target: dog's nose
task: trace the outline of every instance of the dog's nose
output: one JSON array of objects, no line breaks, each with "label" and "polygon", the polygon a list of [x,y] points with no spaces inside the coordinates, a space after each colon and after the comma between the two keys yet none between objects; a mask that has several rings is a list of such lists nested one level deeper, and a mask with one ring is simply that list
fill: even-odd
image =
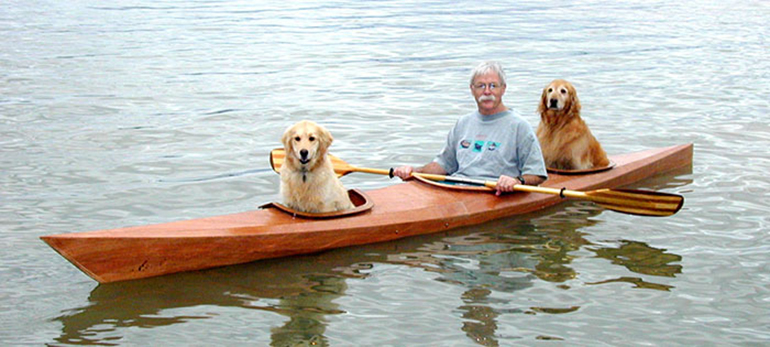
[{"label": "dog's nose", "polygon": [[301,159],[306,159],[308,155],[308,150],[304,149],[303,149],[300,151]]},{"label": "dog's nose", "polygon": [[558,100],[556,99],[550,99],[550,108],[557,108],[558,106]]}]

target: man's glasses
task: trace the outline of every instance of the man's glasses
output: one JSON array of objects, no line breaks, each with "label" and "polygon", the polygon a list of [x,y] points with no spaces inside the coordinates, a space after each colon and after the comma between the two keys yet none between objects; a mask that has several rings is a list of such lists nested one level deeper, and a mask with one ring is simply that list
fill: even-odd
[{"label": "man's glasses", "polygon": [[487,83],[489,84],[481,83],[473,84],[472,87],[477,90],[485,90],[488,86],[490,90],[494,90],[497,88],[501,87],[501,85],[493,82],[494,83]]}]

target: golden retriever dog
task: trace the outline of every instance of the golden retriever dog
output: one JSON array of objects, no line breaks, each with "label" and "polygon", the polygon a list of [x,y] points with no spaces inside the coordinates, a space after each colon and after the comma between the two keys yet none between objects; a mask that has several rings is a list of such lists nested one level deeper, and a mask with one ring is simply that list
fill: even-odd
[{"label": "golden retriever dog", "polygon": [[562,170],[582,170],[609,165],[609,161],[605,152],[592,134],[580,115],[581,106],[574,86],[568,81],[558,79],[553,81],[543,90],[538,108],[541,120],[536,132],[547,167]]},{"label": "golden retriever dog", "polygon": [[286,155],[280,170],[281,182],[280,188],[285,205],[293,209],[309,213],[322,213],[354,208],[346,190],[334,172],[331,160],[326,153],[334,138],[327,129],[311,121],[300,121],[287,129],[282,136],[282,141]]}]

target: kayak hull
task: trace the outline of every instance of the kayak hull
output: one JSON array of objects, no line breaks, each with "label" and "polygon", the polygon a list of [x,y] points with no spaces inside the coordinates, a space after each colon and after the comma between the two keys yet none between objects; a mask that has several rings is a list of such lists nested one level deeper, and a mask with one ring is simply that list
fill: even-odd
[{"label": "kayak hull", "polygon": [[[255,261],[264,259],[311,253],[342,247],[387,241],[481,223],[500,218],[539,210],[560,202],[560,196],[532,193],[513,193],[498,197],[491,193],[440,189],[414,180],[365,192],[374,205],[370,210],[347,217],[331,219],[302,219],[272,208],[198,219],[143,226],[42,236],[41,239],[81,270],[100,283],[130,280]],[[552,174],[542,186],[582,190],[624,186],[661,173],[692,165],[693,144],[688,144],[614,156],[610,158],[616,165],[610,170],[584,175],[566,175]]]}]

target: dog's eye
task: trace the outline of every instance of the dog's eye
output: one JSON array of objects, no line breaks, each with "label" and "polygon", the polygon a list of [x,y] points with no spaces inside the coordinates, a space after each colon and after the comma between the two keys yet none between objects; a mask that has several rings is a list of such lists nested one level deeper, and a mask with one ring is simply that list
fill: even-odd
[{"label": "dog's eye", "polygon": [[293,139],[296,141],[301,141],[301,137],[297,136]]},{"label": "dog's eye", "polygon": [[553,91],[553,88],[549,88],[548,91],[549,93]]},{"label": "dog's eye", "polygon": [[559,91],[563,94],[566,94],[567,92],[567,90],[565,89],[561,89],[561,91]]},{"label": "dog's eye", "polygon": [[311,136],[309,138],[310,143],[311,141],[312,143],[315,139],[315,137]]}]

